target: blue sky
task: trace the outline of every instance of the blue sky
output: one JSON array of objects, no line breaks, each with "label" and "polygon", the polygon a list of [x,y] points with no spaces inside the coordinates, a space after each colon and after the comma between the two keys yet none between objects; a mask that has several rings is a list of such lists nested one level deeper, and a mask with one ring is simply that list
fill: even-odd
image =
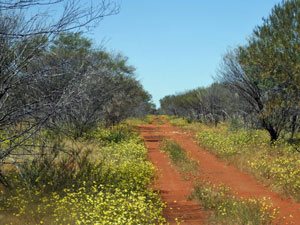
[{"label": "blue sky", "polygon": [[227,50],[240,44],[244,44],[255,26],[262,23],[262,18],[268,16],[273,6],[282,1],[278,0],[209,0],[190,0],[186,1],[180,0],[122,0],[121,5],[121,12],[117,15],[105,18],[90,35],[97,45],[104,41],[104,47],[111,51],[120,52],[129,57],[129,63],[136,67],[137,77],[146,89],[153,97],[153,101],[158,105],[159,99],[165,96],[201,86],[207,86],[212,83],[222,57]]}]

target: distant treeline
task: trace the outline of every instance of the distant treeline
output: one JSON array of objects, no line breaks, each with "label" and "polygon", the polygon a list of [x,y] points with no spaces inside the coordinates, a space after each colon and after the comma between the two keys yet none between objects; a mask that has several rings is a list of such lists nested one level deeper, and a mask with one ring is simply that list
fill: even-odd
[{"label": "distant treeline", "polygon": [[300,1],[296,0],[291,0],[280,3],[274,6],[268,18],[263,20],[263,24],[256,27],[245,45],[239,46],[227,52],[224,57],[218,73],[216,82],[209,87],[205,88],[200,88],[183,93],[164,97],[161,101],[161,111],[167,114],[186,117],[193,120],[208,121],[212,122],[216,124],[220,121],[229,120],[240,120],[245,126],[257,128],[264,128],[269,132],[271,141],[277,140],[283,133],[289,133],[292,140],[300,125],[300,11]]}]

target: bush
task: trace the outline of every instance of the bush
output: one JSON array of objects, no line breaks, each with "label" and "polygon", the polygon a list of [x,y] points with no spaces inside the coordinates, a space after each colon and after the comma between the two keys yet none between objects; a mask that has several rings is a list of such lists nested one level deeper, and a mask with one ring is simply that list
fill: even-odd
[{"label": "bush", "polygon": [[158,195],[148,190],[138,191],[132,191],[125,189],[121,189],[111,186],[106,186],[95,184],[92,186],[87,186],[84,182],[79,189],[64,189],[59,193],[53,192],[46,196],[40,191],[35,191],[24,188],[17,188],[14,195],[6,199],[5,204],[2,205],[2,209],[7,207],[13,214],[12,218],[15,222],[19,217],[25,224],[43,224],[41,223],[52,224],[56,223],[63,224],[158,224],[165,221],[161,214],[164,206],[160,200]]},{"label": "bush", "polygon": [[128,140],[135,136],[137,136],[138,135],[134,132],[132,127],[127,125],[128,124],[118,124],[120,125],[116,125],[109,128],[105,128],[101,126],[86,135],[87,140],[88,139],[93,139],[98,141],[104,144],[114,143],[118,143],[122,141]]}]

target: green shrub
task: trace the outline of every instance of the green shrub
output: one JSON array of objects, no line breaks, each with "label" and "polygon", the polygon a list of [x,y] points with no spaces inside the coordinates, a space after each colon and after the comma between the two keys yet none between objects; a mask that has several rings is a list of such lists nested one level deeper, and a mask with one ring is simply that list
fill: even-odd
[{"label": "green shrub", "polygon": [[65,188],[75,187],[77,188],[81,186],[82,182],[86,182],[91,183],[94,181],[101,183],[106,175],[105,171],[103,167],[103,162],[98,162],[100,163],[90,161],[86,156],[82,156],[75,161],[68,159],[70,158],[65,157],[61,159],[56,159],[54,163],[51,158],[47,157],[38,158],[30,162],[26,162],[19,167],[19,173],[14,175],[15,177],[14,179],[10,178],[13,187],[25,185],[29,188],[42,190],[46,193],[47,192],[59,191]]},{"label": "green shrub", "polygon": [[116,125],[109,128],[105,128],[101,126],[100,126],[96,129],[90,133],[86,134],[86,138],[96,140],[104,144],[113,143],[117,143],[131,139],[133,136],[137,136],[138,135],[134,132],[132,127],[127,125],[128,124],[118,124],[120,125]]}]

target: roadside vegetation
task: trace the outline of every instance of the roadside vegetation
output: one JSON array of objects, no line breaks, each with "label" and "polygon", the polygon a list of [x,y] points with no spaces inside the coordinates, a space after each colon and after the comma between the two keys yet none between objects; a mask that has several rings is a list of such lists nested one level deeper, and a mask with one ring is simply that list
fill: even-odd
[{"label": "roadside vegetation", "polygon": [[200,183],[195,186],[195,188],[191,198],[198,200],[201,205],[206,209],[212,211],[212,214],[208,222],[210,224],[229,224],[242,225],[246,224],[259,225],[269,225],[273,224],[278,214],[278,210],[268,203],[267,199],[248,199],[238,198],[233,195],[230,189],[222,185],[217,186],[209,183]]},{"label": "roadside vegetation", "polygon": [[[17,170],[13,170],[8,174],[11,188],[1,192],[0,199],[0,208],[1,224],[121,224],[158,224],[166,222],[161,214],[164,205],[160,200],[159,196],[149,188],[154,176],[154,169],[151,163],[147,161],[146,156],[147,151],[137,134],[126,124],[122,124],[107,129],[100,127],[69,146],[73,152],[72,157],[60,152],[56,158],[46,155],[30,162],[23,162]],[[63,144],[69,144],[69,139],[62,139]]]},{"label": "roadside vegetation", "polygon": [[224,158],[235,164],[239,167],[253,174],[262,181],[271,186],[276,191],[288,197],[293,197],[296,201],[300,201],[300,156],[296,146],[279,140],[271,145],[268,142],[268,135],[265,131],[259,130],[250,130],[240,129],[235,131],[231,131],[229,126],[224,125],[217,128],[206,127],[202,127],[197,134],[196,137],[199,143],[212,151],[221,158]]},{"label": "roadside vegetation", "polygon": [[152,124],[155,118],[157,118],[156,116],[149,114],[150,115],[146,115],[142,117],[133,117],[126,119],[126,123],[127,123],[131,126],[136,127],[140,125],[151,124]]},{"label": "roadside vegetation", "polygon": [[158,224],[164,222],[161,213],[163,205],[158,196],[149,188],[154,175],[154,168],[146,159],[146,149],[141,141],[128,124],[120,124],[129,117],[141,117],[152,112],[154,107],[149,93],[145,91],[135,75],[135,68],[128,63],[128,58],[120,53],[107,51],[103,46],[97,46],[84,34],[106,17],[119,13],[119,4],[115,1],[105,0],[101,1],[45,0],[5,0],[0,2],[0,146],[0,224]]},{"label": "roadside vegetation", "polygon": [[[71,0],[46,1],[42,0],[28,0],[24,1],[3,1],[0,5],[0,30],[0,64],[1,68],[0,91],[0,182],[4,185],[8,185],[1,168],[5,164],[13,164],[18,161],[17,156],[28,158],[49,152],[53,150],[58,151],[60,142],[48,142],[44,136],[50,133],[68,137],[72,139],[77,139],[96,128],[99,123],[108,127],[116,124],[130,117],[141,117],[151,112],[153,108],[150,95],[143,88],[135,76],[135,68],[128,64],[128,58],[122,54],[109,52],[102,46],[96,46],[84,33],[89,25],[95,24],[107,16],[118,14],[119,8],[116,2],[108,0],[87,3],[80,0],[75,2]],[[62,9],[60,14],[52,15],[58,8]]]},{"label": "roadside vegetation", "polygon": [[[195,185],[194,190],[190,198],[195,199],[207,210],[209,210],[210,214],[208,221],[209,224],[231,224],[242,225],[246,224],[261,225],[269,225],[273,223],[279,211],[271,206],[267,199],[247,199],[236,197],[230,189],[223,185],[216,186],[216,185],[197,179],[197,174],[202,173],[199,170],[198,163],[187,155],[184,149],[181,148],[176,142],[169,140],[164,140],[160,148],[167,153],[172,162],[184,177],[193,178]],[[190,177],[192,173],[193,177]]]},{"label": "roadside vegetation", "polygon": [[291,197],[299,202],[300,200],[300,161],[299,144],[295,143],[290,143],[282,139],[275,142],[270,145],[269,140],[268,133],[263,130],[246,129],[241,127],[238,128],[235,122],[230,124],[226,123],[222,123],[216,127],[214,125],[194,122],[191,123],[184,119],[172,117],[169,121],[174,125],[179,126],[185,129],[192,130],[196,135],[195,137],[199,144],[219,157],[235,165],[241,169],[250,173],[277,192],[282,194],[287,197]]}]

